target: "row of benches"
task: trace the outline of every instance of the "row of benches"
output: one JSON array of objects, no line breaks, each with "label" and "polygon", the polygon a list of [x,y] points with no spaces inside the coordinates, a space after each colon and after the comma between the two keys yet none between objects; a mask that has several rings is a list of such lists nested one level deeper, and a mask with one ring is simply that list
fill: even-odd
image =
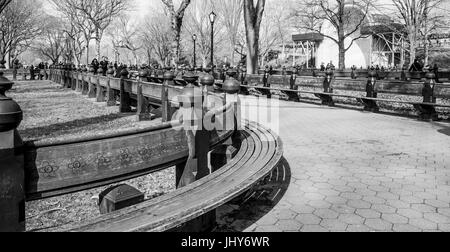
[{"label": "row of benches", "polygon": [[[444,103],[437,103],[437,99],[445,100],[450,98],[450,85],[435,83],[433,74],[428,74],[427,80],[423,82],[415,81],[383,80],[377,80],[373,72],[367,80],[357,80],[337,78],[333,76],[325,77],[298,77],[294,74],[290,75],[262,75],[247,75],[245,79],[241,79],[242,83],[242,90],[244,94],[264,95],[270,97],[274,94],[278,94],[286,99],[299,102],[302,94],[313,95],[320,99],[324,105],[334,106],[335,102],[333,98],[347,98],[354,99],[359,103],[363,105],[365,110],[376,112],[379,110],[378,102],[386,102],[412,105],[419,113],[421,120],[438,120],[438,114],[435,108],[450,108],[450,104]],[[421,98],[424,102],[414,102],[397,99],[386,99],[378,98],[378,94],[383,94],[407,96]],[[347,92],[355,92],[366,93],[364,95],[344,94]],[[222,84],[217,83],[218,87]]]},{"label": "row of benches", "polygon": [[[401,80],[405,81],[410,80],[420,80],[426,78],[426,72],[410,72],[406,70],[386,71],[388,70],[375,70],[379,79],[394,80]],[[294,74],[300,77],[325,77],[327,71],[313,70],[308,70],[286,69],[288,68],[272,70],[268,68],[265,69],[261,69],[258,71],[258,75],[262,75],[266,74],[273,75],[289,75]],[[336,78],[359,79],[368,79],[370,72],[374,70],[362,70],[356,69],[354,70],[336,70],[332,72]],[[435,72],[437,80],[444,82],[450,82],[450,71],[439,71],[439,70]]]}]

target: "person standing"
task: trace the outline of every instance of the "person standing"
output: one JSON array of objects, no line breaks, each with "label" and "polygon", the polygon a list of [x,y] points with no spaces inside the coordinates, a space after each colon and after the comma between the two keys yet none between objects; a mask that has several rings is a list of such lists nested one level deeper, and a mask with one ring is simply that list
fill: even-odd
[{"label": "person standing", "polygon": [[31,65],[30,68],[30,80],[35,80],[35,71],[34,73],[35,69],[33,65]]},{"label": "person standing", "polygon": [[94,58],[91,64],[91,66],[92,66],[94,70],[94,71],[95,76],[98,72],[98,68],[99,70],[100,65],[97,59],[95,58]]}]

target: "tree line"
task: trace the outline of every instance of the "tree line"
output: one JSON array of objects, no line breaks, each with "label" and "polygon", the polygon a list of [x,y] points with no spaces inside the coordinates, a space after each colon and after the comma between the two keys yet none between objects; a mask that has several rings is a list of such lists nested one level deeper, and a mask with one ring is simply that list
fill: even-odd
[{"label": "tree line", "polygon": [[[420,44],[424,44],[425,63],[429,57],[429,42],[430,36],[448,23],[448,19],[436,10],[440,7],[445,0],[388,0],[389,4],[375,0],[200,0],[153,0],[155,7],[143,20],[132,19],[136,2],[132,0],[48,0],[57,12],[52,14],[47,14],[43,7],[42,0],[0,0],[0,59],[10,64],[24,52],[31,50],[44,59],[56,63],[60,61],[71,62],[77,65],[88,64],[93,57],[100,59],[110,47],[114,56],[113,61],[126,61],[133,64],[158,64],[162,66],[192,65],[194,61],[193,56],[194,38],[195,34],[197,54],[195,61],[204,66],[210,65],[211,41],[211,25],[208,14],[213,11],[218,15],[214,31],[214,63],[235,65],[241,62],[246,64],[249,73],[253,73],[260,67],[276,59],[278,64],[286,64],[288,60],[287,45],[292,44],[291,33],[315,32],[335,42],[339,49],[339,68],[345,68],[345,58],[347,52],[355,42],[368,36],[361,33],[361,28],[369,23],[369,17],[374,13],[382,13],[401,25],[401,30],[390,27],[394,33],[404,35],[406,42],[403,46],[409,56],[411,63],[416,58]],[[331,27],[332,34],[324,32],[324,25]],[[96,45],[92,49],[92,41]]]}]

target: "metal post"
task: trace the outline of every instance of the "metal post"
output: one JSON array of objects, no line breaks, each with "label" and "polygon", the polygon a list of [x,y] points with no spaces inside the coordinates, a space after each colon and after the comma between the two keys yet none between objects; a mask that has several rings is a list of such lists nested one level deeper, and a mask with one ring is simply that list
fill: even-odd
[{"label": "metal post", "polygon": [[116,106],[115,93],[113,89],[111,87],[111,78],[113,77],[114,71],[112,68],[113,67],[110,67],[107,73],[108,77],[107,83],[106,94],[106,102],[108,107],[115,106]]},{"label": "metal post", "polygon": [[143,91],[143,85],[142,81],[146,79],[148,74],[148,72],[144,69],[142,69],[139,73],[138,83],[137,96],[138,101],[137,102],[137,120],[139,121],[152,120],[152,116],[151,116],[149,107],[150,105],[147,98],[144,96]]},{"label": "metal post", "polygon": [[4,77],[0,71],[0,232],[21,232],[25,231],[25,193],[24,158],[21,150],[22,142],[17,131],[19,125],[23,118],[23,113],[19,105],[10,98],[5,96],[5,92],[11,89],[14,84]]},{"label": "metal post", "polygon": [[127,85],[126,81],[128,78],[129,73],[125,67],[121,72],[120,89],[120,104],[119,109],[120,113],[127,113],[131,112],[131,104],[130,95],[127,89]]},{"label": "metal post", "polygon": [[170,71],[169,71],[164,74],[164,82],[163,84],[161,97],[162,103],[162,120],[163,122],[167,122],[171,121],[172,117],[172,111],[169,98],[169,85],[172,84],[175,77],[174,73]]}]

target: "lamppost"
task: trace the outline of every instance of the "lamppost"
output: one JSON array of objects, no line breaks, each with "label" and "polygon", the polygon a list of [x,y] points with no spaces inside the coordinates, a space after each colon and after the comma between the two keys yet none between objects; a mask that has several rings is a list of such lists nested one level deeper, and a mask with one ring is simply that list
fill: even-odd
[{"label": "lamppost", "polygon": [[194,44],[194,51],[193,66],[195,70],[196,68],[196,43],[197,37],[195,33],[192,37]]},{"label": "lamppost", "polygon": [[211,24],[211,60],[211,69],[213,72],[214,68],[214,25],[215,19],[217,15],[213,12],[211,12],[210,16],[209,16]]}]

